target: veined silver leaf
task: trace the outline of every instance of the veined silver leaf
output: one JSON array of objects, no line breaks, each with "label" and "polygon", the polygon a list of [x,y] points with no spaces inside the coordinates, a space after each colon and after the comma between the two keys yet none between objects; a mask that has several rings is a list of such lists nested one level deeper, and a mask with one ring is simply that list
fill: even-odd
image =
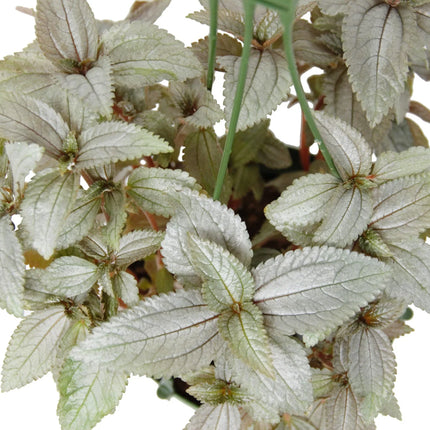
[{"label": "veined silver leaf", "polygon": [[[283,100],[286,96],[292,83],[287,63],[282,52],[271,49],[266,49],[262,51],[255,49],[251,49],[244,95],[243,99],[237,127],[238,130],[243,130],[266,118]],[[229,55],[217,59],[221,66],[226,70],[224,86],[225,106],[225,114],[228,128],[231,116],[238,78],[241,58]]]},{"label": "veined silver leaf", "polygon": [[385,152],[379,155],[372,170],[372,173],[375,177],[374,182],[380,184],[392,180],[407,176],[416,175],[430,170],[430,149],[422,147],[413,147],[401,152]]},{"label": "veined silver leaf", "polygon": [[128,376],[123,372],[115,371],[79,361],[67,360],[62,370],[57,384],[60,395],[57,411],[62,429],[67,430],[90,430],[107,414],[113,413],[126,388]]},{"label": "veined silver leaf", "polygon": [[359,414],[359,402],[358,400],[350,388],[347,386],[338,388],[326,401],[324,406],[325,410],[325,425],[324,430],[329,430],[333,429],[340,430],[359,430],[362,420]]},{"label": "veined silver leaf", "polygon": [[22,224],[28,234],[31,244],[45,259],[49,259],[53,253],[56,246],[57,240],[63,229],[67,217],[71,209],[76,197],[79,177],[69,172],[62,174],[57,170],[53,169],[46,169],[38,175],[29,183],[21,206],[23,219]]},{"label": "veined silver leaf", "polygon": [[344,53],[352,86],[366,113],[368,119],[372,127],[381,122],[382,119],[394,105],[404,90],[408,71],[407,49],[408,45],[407,34],[407,28],[416,25],[412,11],[410,7],[395,8],[384,2],[375,4],[374,0],[364,0],[348,3],[348,14],[344,19],[342,36]]},{"label": "veined silver leaf", "polygon": [[275,374],[274,378],[269,377],[248,367],[241,361],[232,357],[227,358],[232,369],[234,380],[241,384],[241,387],[247,390],[251,395],[264,404],[273,407],[278,413],[301,414],[305,412],[312,401],[311,371],[308,362],[304,348],[297,342],[291,338],[284,336],[281,343],[270,340],[270,350]]},{"label": "veined silver leaf", "polygon": [[231,310],[233,306],[239,306],[244,303],[252,300],[255,288],[254,281],[248,269],[233,255],[227,250],[212,241],[204,240],[190,233],[188,239],[189,254],[191,258],[191,262],[203,281],[202,292],[205,301],[214,312],[221,312],[227,310]]},{"label": "veined silver leaf", "polygon": [[181,198],[183,188],[199,191],[201,188],[196,182],[194,178],[190,177],[187,173],[181,170],[173,170],[169,169],[141,167],[133,171],[128,179],[127,193],[131,196],[142,209],[151,213],[168,217],[173,215],[176,210],[176,201]]},{"label": "veined silver leaf", "polygon": [[369,421],[375,418],[385,399],[390,396],[394,386],[396,367],[395,357],[390,340],[382,330],[365,327],[367,328],[361,328],[349,338],[349,359],[348,380],[355,395],[364,399],[361,409],[363,416]]},{"label": "veined silver leaf", "polygon": [[78,63],[88,60],[94,60],[97,58],[98,40],[98,32],[96,22],[91,9],[86,0],[38,0],[36,12],[36,33],[38,42],[46,57],[55,63],[67,68],[64,64],[65,60],[72,60]]},{"label": "veined silver leaf", "polygon": [[115,265],[125,267],[136,261],[141,260],[155,253],[160,248],[161,242],[164,237],[164,233],[151,230],[136,230],[122,236],[119,241],[119,245],[118,249],[115,253]]},{"label": "veined silver leaf", "polygon": [[165,238],[162,243],[162,252],[166,266],[171,273],[175,274],[180,281],[195,285],[200,285],[200,277],[192,265],[187,246],[188,234],[192,233],[202,239],[210,240],[222,246],[235,256],[245,267],[249,266],[252,256],[251,243],[244,223],[232,210],[212,199],[194,194],[190,191],[183,190],[177,202],[177,209],[175,214],[167,225]]},{"label": "veined silver leaf", "polygon": [[58,346],[62,336],[69,326],[70,322],[65,313],[63,305],[56,305],[40,311],[36,311],[21,321],[10,340],[3,366],[2,375],[2,390],[7,391],[12,389],[21,387],[45,375],[51,368],[55,361]]},{"label": "veined silver leaf", "polygon": [[243,304],[237,309],[226,310],[221,313],[218,320],[218,325],[220,334],[228,343],[233,353],[251,368],[260,373],[266,375],[270,378],[274,376],[274,373],[267,334],[263,325],[263,317],[259,308],[253,304],[248,302]]},{"label": "veined silver leaf", "polygon": [[25,266],[22,247],[13,229],[12,225],[7,216],[3,216],[0,220],[0,306],[12,314],[18,317],[22,317],[23,313],[24,289],[24,284]]},{"label": "veined silver leaf", "polygon": [[88,256],[93,258],[97,260],[104,260],[108,259],[110,252],[107,245],[106,245],[104,236],[99,230],[95,230],[81,241],[79,245],[82,251]]},{"label": "veined silver leaf", "polygon": [[184,81],[189,78],[199,77],[202,72],[202,68],[197,58],[169,33],[153,25],[139,21],[130,23],[124,22],[113,25],[109,30],[103,33],[102,38],[103,53],[110,58],[114,77],[117,85],[130,88],[138,88],[160,82],[164,79]]},{"label": "veined silver leaf", "polygon": [[66,297],[73,297],[87,292],[95,283],[99,276],[98,266],[82,258],[74,256],[65,256],[56,259],[44,270],[40,280],[41,284],[41,291],[50,294]]},{"label": "veined silver leaf", "polygon": [[315,112],[315,117],[320,133],[342,179],[346,181],[355,176],[367,176],[372,166],[372,152],[370,147],[359,132],[346,123],[338,118],[333,117],[320,112]]},{"label": "veined silver leaf", "polygon": [[63,154],[63,142],[66,138],[70,130],[62,117],[49,106],[42,102],[33,98],[10,93],[3,93],[0,97],[0,135],[5,138],[10,140],[36,143],[45,148],[46,154],[58,160]]},{"label": "veined silver leaf", "polygon": [[341,192],[341,181],[330,174],[310,174],[294,180],[293,184],[286,189],[277,200],[268,205],[265,209],[265,214],[269,221],[280,231],[284,234],[284,227],[290,225],[305,226],[319,222],[327,215],[327,204]]},{"label": "veined silver leaf", "polygon": [[117,296],[121,298],[124,303],[128,306],[134,306],[138,304],[139,300],[139,291],[136,278],[131,274],[124,271],[121,271],[115,275],[112,280],[112,286],[113,290]]},{"label": "veined silver leaf", "polygon": [[206,366],[217,356],[222,340],[218,334],[217,319],[218,315],[214,313],[203,303],[200,292],[194,290],[155,296],[130,309],[124,311],[109,321],[96,328],[88,338],[74,349],[70,358],[88,363],[93,362],[109,368],[129,372],[167,378]]},{"label": "veined silver leaf", "polygon": [[185,430],[240,430],[241,426],[241,419],[239,410],[237,406],[228,403],[225,403],[215,406],[207,404],[202,405],[195,413],[185,428]]},{"label": "veined silver leaf", "polygon": [[387,242],[394,240],[408,239],[412,237],[417,237],[419,233],[428,228],[430,221],[430,175],[418,175],[398,179],[386,183],[375,189],[373,195],[374,205],[373,214],[370,221],[369,226],[380,234],[383,240]]},{"label": "veined silver leaf", "polygon": [[132,21],[138,20],[144,22],[153,23],[161,16],[164,11],[169,5],[171,0],[153,0],[149,2],[145,1],[135,1],[132,6],[129,13],[126,18],[127,20]]},{"label": "veined silver leaf", "polygon": [[120,161],[131,160],[145,156],[149,156],[155,154],[172,152],[173,150],[165,141],[148,131],[135,125],[117,121],[103,122],[91,128],[84,131],[79,138],[79,151],[76,162],[76,167],[79,169],[104,165]]},{"label": "veined silver leaf", "polygon": [[271,331],[289,334],[299,333],[305,335],[326,333],[350,318],[377,295],[386,285],[388,268],[378,260],[346,250],[328,247],[314,247],[290,252],[260,264],[253,272],[257,289],[253,300],[262,311],[265,319],[265,325],[270,335]]}]

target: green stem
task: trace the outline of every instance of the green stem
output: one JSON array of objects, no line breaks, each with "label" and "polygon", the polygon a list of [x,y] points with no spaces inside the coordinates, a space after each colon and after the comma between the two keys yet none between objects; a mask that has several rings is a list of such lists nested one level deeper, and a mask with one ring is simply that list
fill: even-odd
[{"label": "green stem", "polygon": [[214,74],[216,54],[217,32],[218,5],[218,0],[210,0],[210,21],[209,44],[207,81],[207,88],[210,92],[212,89],[214,78]]},{"label": "green stem", "polygon": [[218,200],[220,197],[223,184],[226,175],[228,164],[232,149],[235,134],[239,117],[241,106],[245,88],[249,58],[253,34],[254,15],[255,5],[255,0],[249,0],[244,2],[245,14],[245,30],[242,54],[240,64],[238,82],[235,95],[230,122],[227,134],[224,148],[213,195],[214,200]]},{"label": "green stem", "polygon": [[296,65],[293,47],[293,28],[295,17],[295,11],[298,0],[290,0],[289,8],[285,10],[280,11],[280,17],[284,27],[284,47],[289,69],[301,108],[305,116],[306,121],[315,139],[319,144],[320,150],[326,162],[331,173],[335,176],[339,178],[340,176],[328,151],[319,132],[310,108],[307,101],[305,93],[302,86]]}]

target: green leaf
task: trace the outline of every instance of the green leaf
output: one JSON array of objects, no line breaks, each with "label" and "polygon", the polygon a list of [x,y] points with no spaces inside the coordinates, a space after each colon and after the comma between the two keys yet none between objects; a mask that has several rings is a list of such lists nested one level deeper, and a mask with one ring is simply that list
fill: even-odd
[{"label": "green leaf", "polygon": [[3,93],[0,97],[0,135],[5,138],[10,140],[31,142],[39,145],[45,148],[46,154],[54,158],[59,159],[63,154],[63,143],[70,131],[63,118],[48,105],[40,101],[30,97],[9,93]]},{"label": "green leaf", "polygon": [[202,72],[201,64],[193,55],[190,50],[185,49],[184,45],[167,32],[153,25],[138,21],[130,23],[125,22],[114,25],[102,35],[102,51],[111,61],[114,79],[117,85],[132,88],[150,85],[160,82],[164,79],[184,81],[189,78],[199,77]]},{"label": "green leaf", "polygon": [[292,165],[292,161],[289,149],[284,143],[277,139],[271,131],[267,129],[267,133],[262,145],[258,152],[256,159],[257,163],[263,164],[270,169],[286,169]]},{"label": "green leaf", "polygon": [[229,310],[225,310],[220,314],[218,322],[219,331],[221,335],[228,343],[233,353],[254,370],[263,374],[270,378],[274,376],[274,372],[267,335],[263,325],[263,317],[259,308],[253,304],[248,302],[240,305]]},{"label": "green leaf", "polygon": [[241,426],[241,416],[237,406],[227,403],[222,403],[224,404],[214,405],[214,406],[206,404],[201,406],[195,413],[185,428],[185,430],[223,430],[227,429],[232,430],[240,430]]},{"label": "green leaf", "polygon": [[329,15],[345,14],[349,12],[348,6],[349,0],[318,0],[318,5],[323,13]]},{"label": "green leaf", "polygon": [[175,214],[167,225],[165,238],[162,243],[162,252],[167,269],[177,277],[179,281],[196,285],[201,285],[200,277],[192,265],[187,245],[188,234],[192,233],[201,239],[209,240],[222,246],[237,258],[245,267],[249,266],[252,256],[251,245],[245,225],[240,218],[230,209],[219,203],[203,196],[183,192],[181,198],[178,202],[177,210]]},{"label": "green leaf", "polygon": [[138,304],[139,300],[139,291],[136,278],[132,275],[124,271],[121,271],[115,275],[112,280],[112,285],[113,289],[117,296],[121,298],[127,306],[133,306]]},{"label": "green leaf", "polygon": [[119,161],[131,160],[145,156],[149,156],[154,154],[172,152],[173,149],[165,141],[149,132],[135,125],[122,122],[111,121],[113,122],[103,122],[95,126],[84,131],[79,138],[79,152],[76,161],[76,168],[83,169],[113,163]]},{"label": "green leaf", "polygon": [[[237,130],[243,130],[266,118],[283,100],[287,96],[290,87],[292,83],[287,64],[282,52],[277,50],[267,49],[260,51],[256,49],[252,49],[250,54],[247,77],[244,96],[238,122]],[[225,108],[225,113],[228,128],[233,107],[234,97],[239,75],[240,58],[233,56],[225,56],[218,59],[220,64],[226,71],[224,84]]]},{"label": "green leaf", "polygon": [[114,186],[103,193],[104,208],[106,213],[107,223],[104,229],[104,233],[108,246],[113,249],[118,249],[120,237],[125,225],[127,217],[126,206],[127,202],[125,193],[121,186]]},{"label": "green leaf", "polygon": [[377,295],[385,286],[388,268],[378,260],[346,250],[327,247],[315,247],[289,252],[259,265],[253,272],[257,288],[254,301],[263,313],[269,334],[273,331],[292,335],[294,333],[319,336],[330,331],[350,318]]},{"label": "green leaf", "polygon": [[171,0],[154,0],[149,2],[145,1],[135,1],[132,6],[129,13],[126,18],[127,20],[132,21],[138,20],[144,22],[153,23],[161,16],[164,11],[169,5]]},{"label": "green leaf", "polygon": [[396,102],[404,90],[408,71],[407,48],[408,50],[407,29],[416,25],[415,19],[409,7],[395,8],[384,2],[376,4],[373,0],[365,0],[358,2],[348,2],[348,14],[344,21],[342,38],[345,57],[352,86],[365,111],[368,119],[372,127],[381,122],[383,117]]},{"label": "green leaf", "polygon": [[63,305],[52,306],[44,310],[34,312],[23,320],[16,329],[9,343],[3,366],[2,375],[2,390],[7,391],[12,389],[21,387],[45,375],[51,368],[55,361],[58,346],[62,336],[69,326],[69,321],[65,314]]},{"label": "green leaf", "polygon": [[10,313],[18,317],[22,317],[23,313],[24,287],[25,266],[22,247],[7,216],[4,216],[0,220],[0,306],[5,309]]},{"label": "green leaf", "polygon": [[40,280],[42,285],[41,290],[46,293],[66,297],[73,297],[87,292],[95,283],[99,277],[98,266],[84,259],[73,256],[66,256],[55,259],[44,271]]},{"label": "green leaf", "polygon": [[91,9],[86,0],[38,0],[37,4],[36,19],[36,33],[38,42],[42,50],[47,58],[68,70],[67,64],[67,60],[72,60],[80,64],[86,60],[94,60],[97,58],[98,40],[98,34],[97,25]]},{"label": "green leaf", "polygon": [[197,184],[195,179],[191,177],[185,172],[179,169],[175,170],[158,168],[151,168],[141,167],[134,170],[129,177],[127,192],[143,210],[159,215],[167,217],[172,216],[176,210],[176,201],[182,197],[181,191],[187,189],[199,191],[202,188]]},{"label": "green leaf", "polygon": [[60,398],[57,411],[62,429],[67,430],[90,430],[107,414],[113,413],[125,390],[127,383],[128,376],[122,372],[118,372],[81,362],[76,362],[72,360],[67,360],[61,372],[58,384],[58,389],[60,393]]},{"label": "green leaf", "polygon": [[53,253],[56,246],[57,240],[61,233],[65,224],[65,221],[74,203],[77,191],[78,181],[78,177],[68,172],[62,175],[58,170],[52,169],[46,169],[38,175],[29,183],[21,206],[23,219],[22,224],[27,233],[31,244],[45,259],[49,259]]},{"label": "green leaf", "polygon": [[166,378],[209,365],[216,356],[221,345],[221,340],[218,334],[217,321],[217,315],[208,309],[204,303],[198,291],[183,291],[165,295],[155,296],[142,302],[138,305],[122,312],[118,315],[95,329],[91,335],[72,352],[72,359],[81,360],[87,363],[94,362],[106,367],[124,371]]}]

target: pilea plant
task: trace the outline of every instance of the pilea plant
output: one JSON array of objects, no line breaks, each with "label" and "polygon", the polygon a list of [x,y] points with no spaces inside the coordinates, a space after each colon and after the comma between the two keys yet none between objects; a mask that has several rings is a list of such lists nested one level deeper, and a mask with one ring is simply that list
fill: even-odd
[{"label": "pilea plant", "polygon": [[[209,36],[186,47],[153,24],[170,1],[134,2],[128,16],[120,22],[96,21],[86,0],[39,0],[34,13],[37,41],[0,63],[1,206],[0,231],[0,306],[22,319],[10,342],[2,370],[2,390],[16,389],[51,371],[60,392],[58,415],[62,429],[89,430],[105,415],[114,411],[131,373],[150,376],[160,381],[160,395],[192,396],[198,407],[186,430],[294,429],[299,430],[370,430],[378,413],[401,417],[393,392],[396,364],[391,342],[411,330],[405,323],[410,303],[430,312],[430,249],[425,241],[430,222],[430,150],[420,127],[405,115],[409,112],[429,120],[428,108],[410,100],[414,72],[429,80],[430,6],[429,0],[201,0],[202,8],[189,17],[210,26]],[[267,116],[282,102],[300,103],[304,116],[300,147],[289,149],[272,134]],[[215,69],[224,79],[224,110],[218,105],[211,93]],[[314,66],[320,71],[309,79],[311,92],[303,92],[300,76]],[[227,136],[216,136],[213,126],[225,118]],[[312,158],[308,146],[316,140],[321,152]],[[178,379],[187,384],[187,394],[178,388]]]}]

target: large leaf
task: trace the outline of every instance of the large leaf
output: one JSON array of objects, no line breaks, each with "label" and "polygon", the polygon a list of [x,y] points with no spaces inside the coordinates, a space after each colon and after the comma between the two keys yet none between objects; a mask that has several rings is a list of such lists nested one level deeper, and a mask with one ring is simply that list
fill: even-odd
[{"label": "large leaf", "polygon": [[371,126],[378,124],[396,102],[404,89],[408,71],[407,50],[408,42],[407,38],[408,28],[416,25],[411,9],[407,7],[395,8],[384,2],[375,4],[374,0],[364,0],[357,2],[349,2],[348,7],[348,14],[344,21],[342,34],[344,53],[352,86],[365,111]]},{"label": "large leaf", "polygon": [[324,429],[329,430],[333,429],[340,430],[359,430],[362,420],[359,414],[359,402],[357,398],[349,387],[345,386],[337,389],[326,401],[324,407],[326,411],[325,414],[325,425]]},{"label": "large leaf", "polygon": [[153,25],[138,21],[130,23],[125,22],[114,25],[102,35],[103,53],[110,57],[114,78],[117,85],[132,88],[138,88],[160,82],[165,79],[183,81],[187,79],[200,76],[202,69],[200,63],[193,55],[190,50],[185,49],[184,45],[167,32]]},{"label": "large leaf", "polygon": [[3,216],[0,220],[0,306],[19,318],[23,315],[24,283],[25,266],[22,247],[7,216]]},{"label": "large leaf", "polygon": [[22,224],[28,234],[32,246],[46,259],[52,255],[56,246],[57,239],[62,231],[66,218],[70,211],[74,202],[77,193],[78,177],[69,172],[62,174],[57,170],[52,169],[48,169],[35,177],[29,184],[21,207],[23,219]]},{"label": "large leaf", "polygon": [[208,365],[216,356],[220,347],[221,340],[218,334],[217,321],[217,314],[213,313],[203,302],[200,293],[196,291],[184,291],[147,299],[138,305],[123,312],[95,329],[91,335],[72,352],[72,359],[81,360],[87,363],[93,362],[109,368],[139,374],[145,374],[157,377],[167,377],[184,373]]},{"label": "large leaf", "polygon": [[69,326],[69,321],[65,314],[63,305],[56,305],[40,311],[35,311],[21,322],[15,331],[10,341],[3,366],[2,375],[2,390],[7,391],[12,389],[21,387],[45,375],[51,368],[55,361],[58,346],[62,336]]},{"label": "large leaf", "polygon": [[298,333],[309,336],[309,342],[340,325],[370,301],[385,287],[387,267],[376,259],[341,249],[325,247],[315,247],[289,252],[259,265],[254,271],[257,290],[254,297],[254,301],[262,311],[265,319],[265,324],[270,334],[271,330],[288,334]]},{"label": "large leaf", "polygon": [[112,370],[81,362],[76,362],[72,360],[67,360],[61,372],[58,382],[58,389],[60,393],[60,398],[57,411],[62,429],[67,430],[90,430],[107,414],[113,413],[125,390],[128,377],[125,373],[112,371]]},{"label": "large leaf", "polygon": [[[252,49],[250,54],[247,78],[245,86],[245,91],[239,118],[237,129],[242,130],[251,126],[263,119],[275,109],[283,100],[287,95],[292,82],[289,73],[287,63],[283,55],[282,51],[267,49],[260,51],[256,49]],[[241,58],[233,56],[225,56],[218,59],[221,66],[226,70],[224,86],[225,106],[225,113],[228,127],[231,116],[238,78]]]},{"label": "large leaf", "polygon": [[96,21],[90,8],[86,0],[38,0],[37,4],[36,23],[36,31],[38,42],[42,50],[48,59],[63,66],[67,71],[68,59],[80,63],[86,60],[94,60],[97,58],[98,40],[98,33]]},{"label": "large leaf", "polygon": [[223,430],[227,429],[232,430],[240,430],[241,426],[241,419],[239,409],[234,405],[228,403],[224,403],[219,405],[214,406],[207,404],[200,407],[195,413],[186,427],[185,430]]},{"label": "large leaf", "polygon": [[167,225],[165,238],[162,244],[162,252],[166,266],[170,272],[175,274],[180,281],[196,285],[200,285],[200,277],[192,265],[187,247],[188,233],[194,233],[197,237],[215,242],[229,251],[243,264],[247,267],[250,263],[252,254],[250,241],[245,225],[240,218],[230,209],[216,201],[184,191],[178,203],[176,212]]},{"label": "large leaf", "polygon": [[113,122],[103,122],[91,128],[84,131],[79,138],[79,151],[76,162],[76,167],[80,169],[108,164],[120,161],[131,160],[145,156],[161,153],[172,152],[173,149],[162,139],[156,136],[144,129],[135,125],[117,121]]},{"label": "large leaf", "polygon": [[196,183],[195,179],[191,177],[184,171],[167,169],[141,167],[133,171],[128,180],[128,187],[127,192],[143,210],[159,215],[167,217],[172,216],[176,210],[176,201],[181,198],[181,192],[184,188],[198,191],[201,187]]}]

